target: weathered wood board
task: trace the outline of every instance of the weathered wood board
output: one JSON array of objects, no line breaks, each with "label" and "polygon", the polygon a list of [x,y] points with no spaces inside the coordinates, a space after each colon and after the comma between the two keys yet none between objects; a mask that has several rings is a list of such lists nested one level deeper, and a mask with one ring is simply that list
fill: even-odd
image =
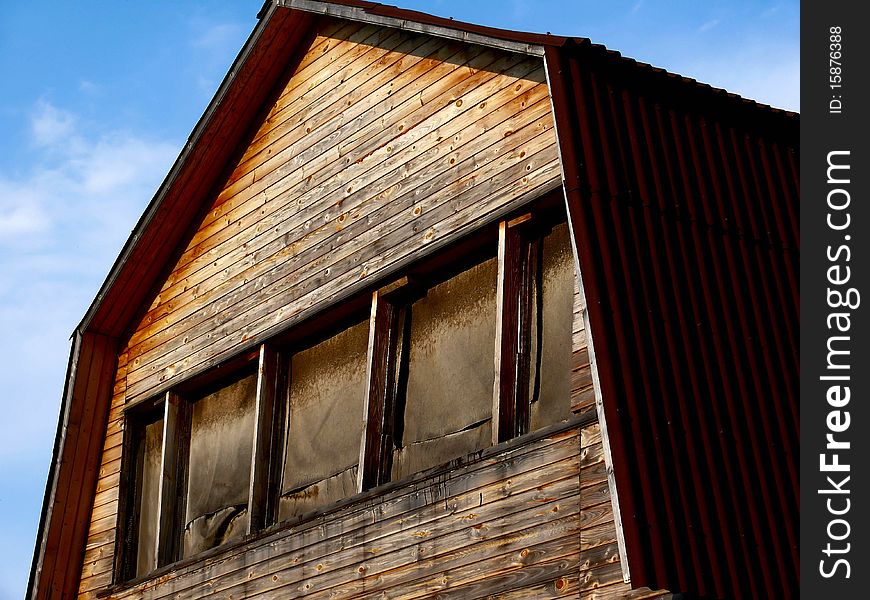
[{"label": "weathered wood board", "polygon": [[[570,427],[447,470],[416,478],[414,484],[341,506],[294,525],[212,554],[202,561],[191,561],[154,579],[112,594],[111,598],[196,598],[208,595],[223,597],[309,597],[350,598],[378,594],[399,598],[445,596],[461,598],[479,594],[532,592],[532,597],[572,594],[602,568],[618,559],[600,438],[596,423],[584,428]],[[90,549],[80,597],[92,597],[110,580],[111,543]]]},{"label": "weathered wood board", "polygon": [[148,396],[237,352],[240,346],[265,337],[379,278],[402,262],[471,229],[498,211],[560,185],[560,172],[548,89],[541,60],[407,32],[327,21],[265,119],[127,345],[127,400]]}]

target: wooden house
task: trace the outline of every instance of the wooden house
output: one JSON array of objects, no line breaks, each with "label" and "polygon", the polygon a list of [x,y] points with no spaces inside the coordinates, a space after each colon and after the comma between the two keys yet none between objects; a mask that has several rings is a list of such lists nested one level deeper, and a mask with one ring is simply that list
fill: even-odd
[{"label": "wooden house", "polygon": [[76,330],[28,593],[29,598],[456,598],[785,598],[797,594],[798,438],[798,117],[623,57],[583,39],[497,30],[362,1],[269,0],[248,40]]}]

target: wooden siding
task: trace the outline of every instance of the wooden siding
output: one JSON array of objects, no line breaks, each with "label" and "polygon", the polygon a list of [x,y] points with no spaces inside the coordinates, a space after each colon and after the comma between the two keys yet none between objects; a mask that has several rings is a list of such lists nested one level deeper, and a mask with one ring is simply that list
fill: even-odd
[{"label": "wooden siding", "polygon": [[592,375],[588,349],[587,333],[585,323],[585,299],[575,273],[575,284],[573,306],[572,341],[571,405],[572,409],[575,413],[582,413],[591,410],[595,410],[595,400]]},{"label": "wooden siding", "polygon": [[127,345],[127,400],[148,396],[289,325],[395,268],[399,264],[492,217],[493,213],[535,197],[561,183],[549,96],[541,60],[395,30],[327,20],[250,144]]},{"label": "wooden siding", "polygon": [[[646,590],[630,592],[622,582],[600,436],[594,417],[588,417],[585,424],[565,425],[484,453],[483,458],[464,461],[414,478],[407,486],[389,484],[385,494],[370,493],[293,526],[184,564],[149,581],[111,594],[110,598],[197,598],[209,595],[225,598],[277,597],[350,598],[376,595],[393,598],[437,597],[466,598],[494,594],[508,598],[581,597],[586,598],[661,597]],[[92,597],[96,588],[83,582],[81,598]],[[87,564],[110,564],[110,556],[104,555]]]}]

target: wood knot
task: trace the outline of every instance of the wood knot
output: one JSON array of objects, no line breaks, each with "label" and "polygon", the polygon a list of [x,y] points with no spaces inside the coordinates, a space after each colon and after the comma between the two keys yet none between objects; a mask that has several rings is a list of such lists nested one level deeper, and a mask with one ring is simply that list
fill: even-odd
[{"label": "wood knot", "polygon": [[566,588],[568,584],[567,580],[563,577],[564,578],[560,578],[555,581],[555,587],[557,591],[561,591],[565,588]]}]

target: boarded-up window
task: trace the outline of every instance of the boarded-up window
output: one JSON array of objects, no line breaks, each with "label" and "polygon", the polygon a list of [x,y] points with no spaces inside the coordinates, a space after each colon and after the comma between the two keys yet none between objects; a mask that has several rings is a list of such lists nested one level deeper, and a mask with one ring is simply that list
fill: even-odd
[{"label": "boarded-up window", "polygon": [[572,340],[574,278],[573,257],[567,225],[563,223],[556,226],[541,242],[539,254],[540,265],[537,271],[539,275],[535,284],[535,297],[532,321],[532,349],[530,381],[530,427],[532,431],[569,418],[571,414],[570,384]]},{"label": "boarded-up window", "polygon": [[156,568],[156,538],[158,526],[159,488],[161,473],[161,459],[163,440],[164,421],[161,419],[141,426],[137,464],[138,485],[136,507],[134,515],[138,522],[135,531],[136,564],[135,575],[141,575],[149,572]]},{"label": "boarded-up window", "polygon": [[279,520],[286,520],[356,493],[357,469],[363,425],[367,348],[369,332],[368,320],[342,331],[338,334],[292,356],[290,369],[288,425],[286,450],[279,506]]},{"label": "boarded-up window", "polygon": [[194,401],[191,408],[187,498],[183,539],[183,557],[187,557],[211,548],[240,539],[245,535],[250,482],[256,391],[256,373],[250,373]]},{"label": "boarded-up window", "polygon": [[413,303],[411,312],[404,414],[401,418],[404,432],[396,440],[399,447],[393,452],[392,479],[397,479],[489,446],[491,442],[492,394],[494,378],[494,349],[496,314],[497,261],[491,259],[467,270],[429,289],[425,297]]}]

